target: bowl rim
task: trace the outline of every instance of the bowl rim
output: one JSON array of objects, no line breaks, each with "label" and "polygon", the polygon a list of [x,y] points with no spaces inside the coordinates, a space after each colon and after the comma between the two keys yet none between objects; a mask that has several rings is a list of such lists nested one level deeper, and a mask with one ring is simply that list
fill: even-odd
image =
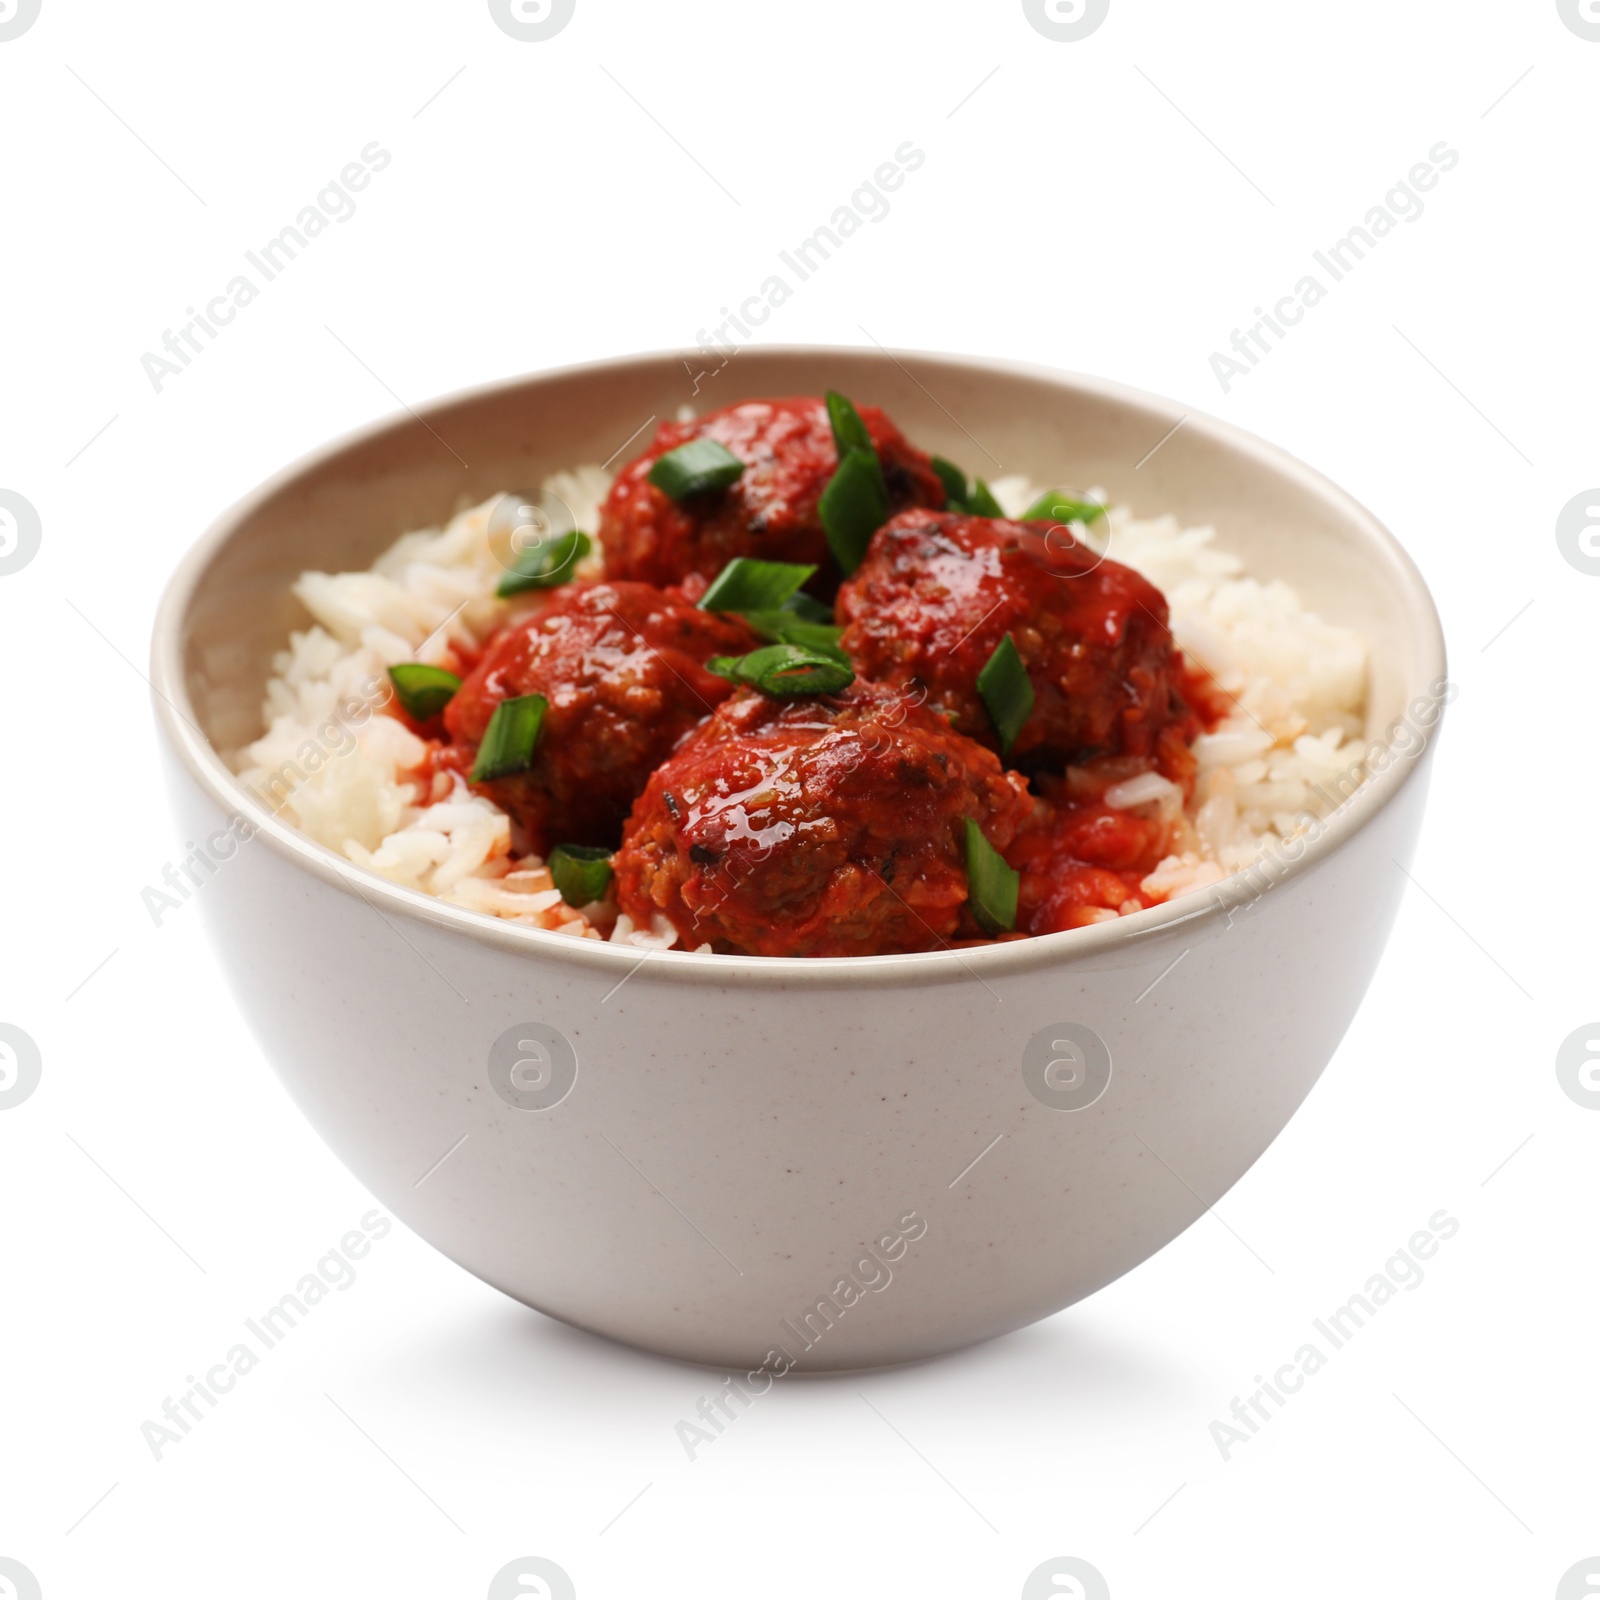
[{"label": "bowl rim", "polygon": [[[991,944],[907,954],[823,958],[742,956],[650,949],[561,934],[510,922],[397,885],[322,846],[268,810],[234,775],[199,727],[186,687],[182,643],[190,604],[213,560],[259,508],[308,473],[397,429],[426,423],[454,407],[581,375],[681,359],[682,349],[662,349],[543,369],[464,388],[351,429],[278,470],[223,511],[183,555],[164,589],[153,623],[149,679],[157,723],[184,770],[225,815],[242,814],[252,826],[252,838],[331,886],[385,911],[514,954],[623,980],[649,961],[655,980],[717,986],[868,988],[1005,978],[1155,942],[1182,924],[1231,921],[1232,912],[1260,896],[1243,872],[1140,912],[1083,928]],[[823,344],[750,345],[751,353],[783,357],[935,361],[991,375],[1025,377],[1150,413],[1238,453],[1319,498],[1369,543],[1369,553],[1387,565],[1416,631],[1424,680],[1440,688],[1448,682],[1444,634],[1431,593],[1413,560],[1386,526],[1346,491],[1287,451],[1224,419],[1116,381],[1019,360],[937,351]],[[1392,805],[1429,756],[1442,722],[1443,702],[1417,745],[1364,782],[1325,819],[1295,858],[1280,863],[1269,888],[1281,887],[1315,870]],[[1410,684],[1406,704],[1422,689]]]}]

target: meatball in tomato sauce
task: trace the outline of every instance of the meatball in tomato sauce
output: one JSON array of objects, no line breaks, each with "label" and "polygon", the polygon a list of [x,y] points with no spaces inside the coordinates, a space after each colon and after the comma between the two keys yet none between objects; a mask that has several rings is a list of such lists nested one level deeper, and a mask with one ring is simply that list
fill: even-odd
[{"label": "meatball in tomato sauce", "polygon": [[1151,756],[1164,727],[1188,711],[1179,694],[1183,666],[1170,632],[1166,599],[1134,570],[1099,556],[1057,526],[914,509],[878,530],[859,569],[840,589],[837,604],[843,644],[861,674],[888,684],[926,689],[930,706],[950,716],[956,730],[998,751],[1001,746],[977,679],[1009,633],[1031,686],[1034,703],[1007,753],[1008,763],[1029,772],[1054,771],[1100,754]]},{"label": "meatball in tomato sauce", "polygon": [[930,950],[980,933],[967,908],[968,888],[963,819],[972,818],[995,849],[1005,849],[1032,806],[1021,777],[1004,771],[996,757],[917,703],[917,697],[859,680],[836,695],[785,701],[746,691],[727,701],[652,775],[630,818],[615,862],[618,906],[644,927],[664,914],[688,949],[708,943],[719,953],[829,957]]},{"label": "meatball in tomato sauce", "polygon": [[450,744],[439,756],[439,766],[468,775],[497,705],[508,699],[539,694],[548,702],[528,769],[477,786],[522,826],[529,849],[545,855],[557,843],[614,846],[635,797],[681,737],[732,693],[732,685],[704,668],[708,657],[743,653],[761,643],[738,619],[697,609],[688,593],[627,582],[571,585],[546,607],[499,632],[444,712]]},{"label": "meatball in tomato sauce", "polygon": [[[816,396],[738,403],[688,422],[663,424],[646,452],[622,470],[603,505],[598,526],[609,577],[672,585],[695,573],[713,579],[730,559],[744,557],[818,566],[817,592],[831,594],[838,578],[819,513],[819,501],[840,462],[825,401]],[[909,443],[878,407],[858,408],[882,468],[891,511],[945,505],[945,488],[926,455]],[[736,482],[675,500],[648,480],[659,458],[691,441],[714,440],[745,465]]]}]

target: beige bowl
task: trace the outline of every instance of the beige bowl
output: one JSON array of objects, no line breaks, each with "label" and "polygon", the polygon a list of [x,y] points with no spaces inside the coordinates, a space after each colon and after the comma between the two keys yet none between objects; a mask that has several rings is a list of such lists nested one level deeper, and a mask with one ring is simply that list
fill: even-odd
[{"label": "beige bowl", "polygon": [[[1384,947],[1421,817],[1446,665],[1439,622],[1421,577],[1390,534],[1347,495],[1287,455],[1228,425],[1194,414],[1145,462],[1183,414],[1173,404],[1103,382],[993,361],[828,348],[743,351],[696,394],[678,354],[644,356],[518,379],[382,422],[293,466],[223,515],[179,566],[156,620],[152,673],[181,822],[197,842],[241,816],[252,835],[197,892],[240,1005],[292,1095],[341,1159],[403,1221],[473,1273],[553,1317],[662,1354],[753,1370],[861,1368],[934,1355],[1017,1328],[1091,1294],[1172,1240],[1246,1172],[1303,1099],[1344,1033]],[[271,655],[305,618],[289,589],[301,569],[362,569],[400,533],[563,466],[612,457],[649,418],[759,395],[817,392],[828,386],[887,408],[913,440],[978,469],[1103,488],[1140,511],[1212,523],[1259,577],[1287,579],[1326,620],[1359,628],[1372,646],[1369,735],[1395,752],[1289,862],[1110,924],[982,950],[813,962],[637,951],[513,926],[391,886],[283,826],[240,788],[217,753],[254,738]]]}]

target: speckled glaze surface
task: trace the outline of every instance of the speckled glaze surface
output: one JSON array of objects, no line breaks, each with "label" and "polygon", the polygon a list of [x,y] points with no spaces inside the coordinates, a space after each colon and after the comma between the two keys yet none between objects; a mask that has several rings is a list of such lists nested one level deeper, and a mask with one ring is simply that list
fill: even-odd
[{"label": "speckled glaze surface", "polygon": [[[402,1220],[468,1270],[546,1314],[658,1353],[735,1368],[852,1369],[928,1357],[1012,1330],[1088,1295],[1139,1263],[1192,1223],[1250,1167],[1298,1107],[1338,1044],[1382,955],[1419,827],[1445,677],[1443,639],[1425,584],[1390,535],[1345,494],[1288,456],[1226,425],[1193,415],[1143,467],[1136,466],[1184,413],[1170,403],[1098,381],[977,359],[853,350],[746,350],[695,397],[681,356],[671,352],[534,376],[438,403],[338,443],[272,480],[217,521],[174,575],[155,627],[152,672],[175,806],[188,839],[230,826],[249,835],[197,895],[239,1003],[292,1095],[338,1156]],[[1105,489],[1142,511],[1213,523],[1260,577],[1285,577],[1327,619],[1362,629],[1373,649],[1368,738],[1401,752],[1276,868],[1108,925],[975,951],[815,962],[637,952],[499,923],[385,884],[282,826],[234,781],[219,754],[252,737],[272,652],[303,618],[288,586],[303,568],[363,568],[395,537],[500,488],[529,486],[556,467],[609,457],[647,418],[751,396],[828,388],[886,407],[913,440],[974,467]]]}]

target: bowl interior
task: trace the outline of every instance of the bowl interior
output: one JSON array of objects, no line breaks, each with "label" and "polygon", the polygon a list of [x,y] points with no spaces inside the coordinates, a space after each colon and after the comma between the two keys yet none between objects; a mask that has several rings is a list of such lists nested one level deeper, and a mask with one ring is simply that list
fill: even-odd
[{"label": "bowl interior", "polygon": [[622,463],[686,403],[703,410],[751,397],[840,389],[859,402],[884,406],[913,441],[988,479],[1019,471],[1046,485],[1101,488],[1143,516],[1170,510],[1183,524],[1210,523],[1257,577],[1286,579],[1325,620],[1359,629],[1371,646],[1368,735],[1379,738],[1443,666],[1437,621],[1419,575],[1380,525],[1344,493],[1287,455],[1225,424],[1119,386],[1017,366],[951,357],[859,350],[758,349],[741,352],[717,372],[704,359],[664,353],[541,375],[486,388],[383,423],[286,470],[225,516],[194,554],[169,599],[184,684],[195,720],[215,749],[230,752],[259,735],[262,686],[290,630],[310,620],[289,589],[301,570],[361,570],[404,531],[433,524],[498,490],[533,488],[551,471],[588,462]]}]

